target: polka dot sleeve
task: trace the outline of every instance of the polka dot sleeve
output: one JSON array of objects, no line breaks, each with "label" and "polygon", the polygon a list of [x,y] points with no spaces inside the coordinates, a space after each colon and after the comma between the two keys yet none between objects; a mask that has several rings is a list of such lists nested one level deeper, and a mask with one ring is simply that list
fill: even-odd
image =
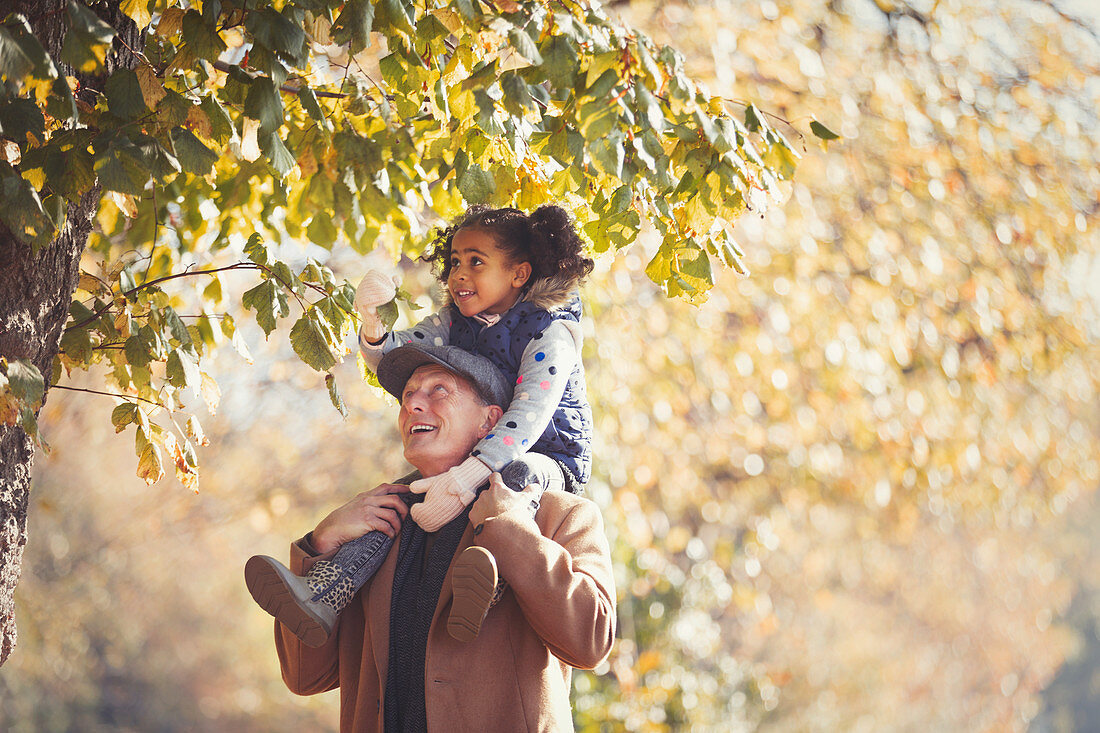
[{"label": "polka dot sleeve", "polygon": [[492,432],[477,444],[472,454],[484,462],[494,471],[498,471],[529,450],[543,433],[558,407],[563,395],[570,375],[577,364],[579,356],[576,343],[567,326],[562,321],[555,321],[529,343],[523,353],[513,400]]},{"label": "polka dot sleeve", "polygon": [[436,345],[447,345],[449,341],[449,333],[452,319],[450,308],[444,309],[425,318],[409,329],[390,332],[383,339],[381,343],[374,345],[365,339],[360,332],[359,347],[367,366],[374,372],[383,355],[395,348],[410,343]]}]

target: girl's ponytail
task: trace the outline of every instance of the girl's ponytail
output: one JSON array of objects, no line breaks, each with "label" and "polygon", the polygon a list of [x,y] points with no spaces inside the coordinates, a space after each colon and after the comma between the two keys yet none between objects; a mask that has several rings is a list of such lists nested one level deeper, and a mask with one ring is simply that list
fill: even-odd
[{"label": "girl's ponytail", "polygon": [[593,260],[586,255],[583,244],[567,211],[556,205],[542,205],[529,215],[532,243],[531,249],[534,255],[537,277],[563,277],[571,281],[570,285],[574,286],[590,273],[594,266]]}]

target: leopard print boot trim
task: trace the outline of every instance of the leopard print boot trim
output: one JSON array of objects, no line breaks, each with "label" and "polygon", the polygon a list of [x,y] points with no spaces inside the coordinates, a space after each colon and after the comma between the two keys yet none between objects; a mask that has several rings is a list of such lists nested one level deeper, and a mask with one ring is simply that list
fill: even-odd
[{"label": "leopard print boot trim", "polygon": [[341,611],[350,603],[355,591],[351,579],[344,571],[343,566],[328,560],[321,560],[314,564],[305,578],[307,584],[314,595],[311,600],[321,602],[330,607],[337,613]]}]

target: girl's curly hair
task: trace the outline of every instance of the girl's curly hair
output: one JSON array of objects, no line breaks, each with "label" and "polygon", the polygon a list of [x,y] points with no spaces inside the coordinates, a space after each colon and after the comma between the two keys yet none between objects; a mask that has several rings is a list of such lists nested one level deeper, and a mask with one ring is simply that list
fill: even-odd
[{"label": "girl's curly hair", "polygon": [[543,205],[528,215],[516,208],[491,209],[484,206],[470,207],[464,216],[447,228],[438,230],[430,249],[420,259],[434,264],[440,281],[446,284],[451,270],[450,250],[454,234],[463,229],[476,229],[489,234],[512,263],[529,262],[532,268],[529,284],[539,279],[556,276],[566,278],[568,287],[576,287],[592,270],[595,262],[586,255],[583,243],[576,231],[567,212],[556,205]]}]

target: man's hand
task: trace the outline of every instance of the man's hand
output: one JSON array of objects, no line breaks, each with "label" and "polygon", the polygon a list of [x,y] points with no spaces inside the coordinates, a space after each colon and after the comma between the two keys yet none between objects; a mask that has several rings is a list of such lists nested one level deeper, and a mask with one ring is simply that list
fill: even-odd
[{"label": "man's hand", "polygon": [[396,278],[391,278],[377,270],[370,270],[364,276],[357,287],[354,305],[362,317],[361,332],[372,341],[376,341],[385,335],[385,329],[380,318],[377,314],[378,307],[394,299],[396,292],[397,282]]},{"label": "man's hand", "polygon": [[395,536],[409,508],[397,494],[409,492],[409,487],[397,484],[383,484],[370,491],[362,492],[350,501],[332,512],[319,523],[312,533],[312,542],[314,549],[323,554],[335,549],[346,542],[359,537],[373,530],[381,531],[391,537]]},{"label": "man's hand", "polygon": [[537,506],[542,494],[538,486],[529,486],[520,492],[509,489],[503,482],[500,473],[493,473],[488,488],[483,491],[471,508],[469,519],[470,524],[476,528],[487,520],[509,512],[520,512],[521,516],[533,519],[532,503]]}]

